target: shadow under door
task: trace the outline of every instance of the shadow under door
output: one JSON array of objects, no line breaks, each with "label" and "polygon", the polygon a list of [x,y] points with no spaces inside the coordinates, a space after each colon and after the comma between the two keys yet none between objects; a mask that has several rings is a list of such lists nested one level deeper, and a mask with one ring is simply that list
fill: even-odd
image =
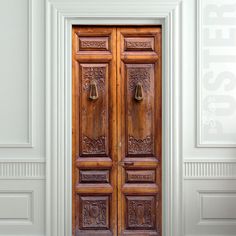
[{"label": "shadow under door", "polygon": [[72,208],[73,230],[73,236],[86,235],[132,235],[136,236],[155,235],[161,236],[162,213],[161,188],[161,145],[162,137],[161,131],[162,123],[161,118],[162,111],[161,106],[162,92],[161,79],[162,75],[161,70],[161,26],[142,26],[116,27],[106,26],[74,26],[72,30],[73,102],[73,167],[73,204]]}]

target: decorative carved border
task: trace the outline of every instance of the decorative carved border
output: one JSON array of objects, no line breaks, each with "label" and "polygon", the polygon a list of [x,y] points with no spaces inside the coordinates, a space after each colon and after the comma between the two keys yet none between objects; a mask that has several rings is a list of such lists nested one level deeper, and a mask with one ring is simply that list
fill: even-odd
[{"label": "decorative carved border", "polygon": [[185,160],[184,163],[184,167],[183,171],[184,179],[197,179],[195,180],[202,179],[236,179],[236,160]]},{"label": "decorative carved border", "polygon": [[32,11],[33,13],[34,3],[33,5],[34,0],[28,0],[28,142],[18,143],[0,143],[0,148],[32,148],[33,146],[33,108],[32,110],[33,100],[32,94],[33,86],[32,87],[33,79],[33,73],[32,69],[33,65],[32,60],[33,59],[32,52],[33,51],[32,47],[33,35],[32,29],[33,15]]},{"label": "decorative carved border", "polygon": [[82,3],[76,0],[66,1],[46,0],[46,6],[47,17],[46,28],[46,78],[46,88],[47,92],[46,96],[47,112],[46,116],[47,146],[46,155],[47,161],[46,214],[46,230],[47,236],[65,236],[72,234],[71,197],[72,186],[71,173],[71,74],[71,29],[73,24],[83,24],[88,25],[109,24],[113,25],[122,24],[163,24],[163,33],[165,57],[163,63],[164,88],[163,99],[165,104],[163,112],[163,133],[166,134],[163,140],[164,166],[163,164],[164,182],[165,189],[163,192],[164,205],[163,210],[163,235],[168,236],[183,236],[183,218],[182,189],[182,128],[181,105],[182,101],[181,94],[182,60],[182,0],[155,0],[151,1],[147,4],[140,0],[134,2],[116,1],[109,1],[101,0],[98,6],[97,1],[93,0]]}]

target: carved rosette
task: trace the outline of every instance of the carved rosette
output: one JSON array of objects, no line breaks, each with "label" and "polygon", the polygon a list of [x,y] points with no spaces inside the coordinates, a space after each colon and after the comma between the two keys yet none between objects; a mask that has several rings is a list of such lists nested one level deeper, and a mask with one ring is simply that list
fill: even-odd
[{"label": "carved rosette", "polygon": [[109,227],[108,222],[108,215],[107,215],[109,211],[108,206],[108,197],[82,197],[81,200],[82,200],[81,209],[81,217],[82,221],[81,223],[82,228],[101,228],[106,229]]},{"label": "carved rosette", "polygon": [[152,153],[153,141],[152,136],[147,136],[143,139],[137,139],[130,135],[128,137],[128,153],[131,154],[150,154]]},{"label": "carved rosette", "polygon": [[127,209],[128,213],[127,217],[128,222],[127,223],[128,228],[133,229],[150,229],[154,228],[155,221],[155,217],[154,210],[155,210],[154,197],[150,196],[146,196],[144,197],[127,197]]},{"label": "carved rosette", "polygon": [[90,138],[87,136],[83,135],[82,140],[82,148],[83,154],[105,154],[106,152],[106,137],[104,136],[99,136],[98,138],[94,139]]},{"label": "carved rosette", "polygon": [[130,91],[134,91],[138,83],[141,83],[144,91],[147,92],[150,90],[150,79],[151,75],[150,72],[150,68],[129,68],[127,72],[128,73],[129,89]]},{"label": "carved rosette", "polygon": [[97,67],[91,66],[93,67],[83,67],[82,70],[82,86],[84,91],[88,91],[90,89],[90,85],[92,81],[95,81],[97,86],[97,88],[98,90],[103,92],[105,88],[105,81],[106,71],[106,67],[102,66]]}]

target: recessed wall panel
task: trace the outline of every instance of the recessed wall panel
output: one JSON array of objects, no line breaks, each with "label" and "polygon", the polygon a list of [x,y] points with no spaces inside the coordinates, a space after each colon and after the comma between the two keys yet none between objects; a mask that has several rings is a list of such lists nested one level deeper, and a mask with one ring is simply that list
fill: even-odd
[{"label": "recessed wall panel", "polygon": [[198,146],[236,146],[236,81],[236,6],[234,0],[199,0],[198,3],[198,54],[198,105]]},{"label": "recessed wall panel", "polygon": [[30,105],[29,96],[30,76],[29,71],[30,67],[29,65],[30,61],[29,54],[30,50],[29,33],[29,27],[30,21],[29,16],[30,0],[23,0],[19,1],[15,0],[2,0],[0,3],[0,29],[1,33],[0,54],[0,63],[1,67],[0,74],[1,81],[0,92],[0,109],[1,113],[0,118],[0,146],[26,144],[30,142],[30,125],[29,114],[30,110],[29,103]]}]

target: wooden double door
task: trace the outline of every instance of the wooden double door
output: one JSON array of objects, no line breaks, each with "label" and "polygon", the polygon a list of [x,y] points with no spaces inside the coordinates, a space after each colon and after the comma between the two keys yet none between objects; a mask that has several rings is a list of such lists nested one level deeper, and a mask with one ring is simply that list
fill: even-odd
[{"label": "wooden double door", "polygon": [[162,95],[161,76],[161,26],[155,26],[141,27],[137,26],[121,27],[102,26],[98,27],[84,26],[75,26],[72,31],[73,91],[73,204],[73,236],[86,235],[100,236],[113,235],[131,235],[135,236],[142,235],[161,235],[162,227],[161,164],[161,148],[162,136],[161,131],[162,123],[161,116],[162,112],[161,105]]}]

